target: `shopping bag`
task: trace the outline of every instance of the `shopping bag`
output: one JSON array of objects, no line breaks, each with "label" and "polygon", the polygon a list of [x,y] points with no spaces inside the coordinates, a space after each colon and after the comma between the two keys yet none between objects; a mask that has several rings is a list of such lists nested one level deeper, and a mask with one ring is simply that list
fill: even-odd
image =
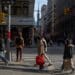
[{"label": "shopping bag", "polygon": [[44,65],[45,62],[44,55],[39,55],[37,56],[36,57],[36,64],[39,65]]}]

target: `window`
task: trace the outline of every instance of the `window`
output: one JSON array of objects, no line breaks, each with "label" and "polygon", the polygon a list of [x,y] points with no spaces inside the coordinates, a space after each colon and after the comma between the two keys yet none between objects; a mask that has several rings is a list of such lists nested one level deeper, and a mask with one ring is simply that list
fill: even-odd
[{"label": "window", "polygon": [[7,13],[8,13],[8,6],[4,4],[1,5],[2,9],[2,12]]},{"label": "window", "polygon": [[29,3],[24,3],[23,6],[23,14],[24,16],[28,16],[29,10],[29,5],[28,7]]}]

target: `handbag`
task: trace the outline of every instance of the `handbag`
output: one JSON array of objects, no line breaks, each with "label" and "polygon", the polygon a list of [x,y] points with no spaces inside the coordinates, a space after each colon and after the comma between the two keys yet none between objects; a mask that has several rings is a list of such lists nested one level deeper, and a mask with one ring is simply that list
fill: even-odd
[{"label": "handbag", "polygon": [[44,65],[45,62],[44,55],[39,55],[37,56],[36,57],[36,64],[39,65]]}]

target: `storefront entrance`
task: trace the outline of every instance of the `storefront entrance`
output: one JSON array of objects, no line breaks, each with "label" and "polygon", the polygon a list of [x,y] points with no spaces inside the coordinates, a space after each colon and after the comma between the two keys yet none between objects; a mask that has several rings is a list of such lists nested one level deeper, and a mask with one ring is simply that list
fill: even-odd
[{"label": "storefront entrance", "polygon": [[22,31],[24,39],[25,44],[27,47],[31,45],[32,43],[32,31],[30,27],[26,27],[22,29]]}]

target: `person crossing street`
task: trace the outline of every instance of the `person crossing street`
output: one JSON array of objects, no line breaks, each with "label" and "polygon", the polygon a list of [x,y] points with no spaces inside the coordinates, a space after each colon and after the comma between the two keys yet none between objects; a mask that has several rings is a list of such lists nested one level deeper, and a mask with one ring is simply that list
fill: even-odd
[{"label": "person crossing street", "polygon": [[[39,36],[38,39],[38,56],[43,55],[44,57],[48,62],[49,63],[48,66],[51,66],[52,64],[52,63],[47,54],[47,43],[44,37],[43,36]],[[42,69],[45,67],[43,66],[41,67],[39,68]],[[36,63],[35,65],[37,65]]]},{"label": "person crossing street", "polygon": [[16,61],[19,62],[20,61],[21,63],[22,59],[22,55],[24,44],[24,40],[22,36],[22,33],[20,32],[18,32],[18,37],[17,37],[15,42],[16,44]]},{"label": "person crossing street", "polygon": [[4,39],[2,34],[0,34],[0,59],[6,64],[4,65],[8,65],[8,61],[5,56],[6,51],[5,48],[5,44]]}]

